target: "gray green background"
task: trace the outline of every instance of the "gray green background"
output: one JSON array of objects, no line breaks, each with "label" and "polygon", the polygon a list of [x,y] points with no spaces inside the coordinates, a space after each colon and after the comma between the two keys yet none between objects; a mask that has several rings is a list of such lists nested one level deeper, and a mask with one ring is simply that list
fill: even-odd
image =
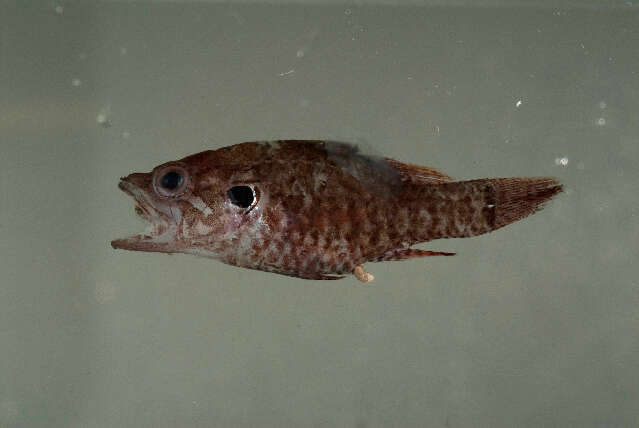
[{"label": "gray green background", "polygon": [[[639,286],[637,256],[639,232],[639,6],[630,1],[597,6],[598,2],[532,2],[428,3],[279,4],[71,2],[13,0],[0,2],[0,427],[623,427],[639,426]],[[275,138],[326,138],[360,143],[365,149],[402,160],[434,166],[459,179],[523,175],[553,175],[563,180],[567,190],[541,213],[495,233],[472,239],[430,242],[422,248],[458,252],[458,256],[366,265],[377,278],[370,286],[352,280],[313,282],[242,269],[190,256],[124,252],[111,249],[109,240],[143,230],[130,199],[117,189],[118,177],[199,151],[249,140]]]}]

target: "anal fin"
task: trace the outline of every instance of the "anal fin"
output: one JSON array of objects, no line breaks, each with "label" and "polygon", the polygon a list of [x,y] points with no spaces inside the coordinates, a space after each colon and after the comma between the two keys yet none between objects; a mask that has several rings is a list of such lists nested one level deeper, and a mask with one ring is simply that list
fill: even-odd
[{"label": "anal fin", "polygon": [[402,249],[392,250],[385,253],[381,256],[374,260],[377,261],[392,261],[431,256],[452,256],[457,253],[445,252],[431,251],[416,249],[407,248],[409,249]]}]

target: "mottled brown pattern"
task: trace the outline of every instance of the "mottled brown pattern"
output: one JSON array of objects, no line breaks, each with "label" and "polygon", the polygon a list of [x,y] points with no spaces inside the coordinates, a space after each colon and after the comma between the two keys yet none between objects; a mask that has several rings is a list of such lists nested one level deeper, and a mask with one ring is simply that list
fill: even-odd
[{"label": "mottled brown pattern", "polygon": [[[309,279],[337,279],[342,274],[355,272],[358,279],[371,280],[360,266],[368,261],[397,260],[418,257],[449,254],[410,249],[411,245],[440,238],[469,237],[489,232],[530,215],[561,190],[561,186],[552,178],[520,178],[484,179],[456,182],[446,175],[430,168],[359,154],[356,147],[347,144],[321,141],[279,141],[245,143],[193,155],[178,161],[160,165],[149,174],[132,174],[122,179],[120,187],[134,197],[152,226],[149,233],[111,242],[114,247],[132,250],[190,253],[219,259],[230,264]],[[184,188],[170,198],[155,192],[153,183],[158,183],[158,175],[172,168],[186,176]],[[249,186],[255,194],[256,203],[246,209],[231,203],[226,191],[234,186]]]}]

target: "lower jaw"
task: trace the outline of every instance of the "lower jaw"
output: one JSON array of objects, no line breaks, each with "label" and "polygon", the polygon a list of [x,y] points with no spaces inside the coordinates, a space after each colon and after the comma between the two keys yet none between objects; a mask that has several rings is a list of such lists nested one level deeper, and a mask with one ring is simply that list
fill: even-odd
[{"label": "lower jaw", "polygon": [[122,249],[132,251],[159,252],[172,253],[177,251],[175,243],[173,239],[167,234],[163,235],[155,236],[141,235],[137,235],[121,239],[118,239],[111,241],[111,246],[115,249]]}]

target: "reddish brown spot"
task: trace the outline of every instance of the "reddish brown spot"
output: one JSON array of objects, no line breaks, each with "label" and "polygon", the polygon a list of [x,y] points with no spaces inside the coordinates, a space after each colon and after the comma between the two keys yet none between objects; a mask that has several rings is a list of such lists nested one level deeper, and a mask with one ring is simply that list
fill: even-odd
[{"label": "reddish brown spot", "polygon": [[318,229],[312,229],[312,230],[310,234],[311,237],[313,242],[312,241],[313,246],[315,244],[317,244],[320,235]]}]

